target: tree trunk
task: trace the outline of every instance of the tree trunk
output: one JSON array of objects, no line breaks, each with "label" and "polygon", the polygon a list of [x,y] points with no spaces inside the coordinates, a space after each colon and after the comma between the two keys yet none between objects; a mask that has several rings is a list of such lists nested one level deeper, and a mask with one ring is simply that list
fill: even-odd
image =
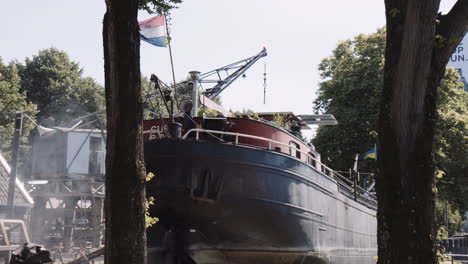
[{"label": "tree trunk", "polygon": [[[378,263],[395,264],[415,263],[422,264],[436,263],[434,219],[434,171],[433,152],[434,132],[436,117],[436,100],[437,88],[444,73],[446,64],[451,53],[461,39],[464,29],[468,22],[467,0],[460,0],[447,16],[437,17],[440,0],[386,0],[387,32],[384,77],[379,122],[378,167],[379,171],[376,185],[379,204],[378,213]],[[449,30],[443,28],[450,23]],[[440,24],[435,22],[440,19]]]},{"label": "tree trunk", "polygon": [[145,178],[146,174],[144,165],[142,135],[142,111],[139,54],[140,43],[137,18],[138,0],[106,0],[107,11],[104,17],[104,27],[103,31],[105,68],[105,81],[107,116],[107,150],[106,163],[105,234],[105,263],[116,264],[120,263],[131,264],[146,264],[146,243],[144,210],[145,206]]}]

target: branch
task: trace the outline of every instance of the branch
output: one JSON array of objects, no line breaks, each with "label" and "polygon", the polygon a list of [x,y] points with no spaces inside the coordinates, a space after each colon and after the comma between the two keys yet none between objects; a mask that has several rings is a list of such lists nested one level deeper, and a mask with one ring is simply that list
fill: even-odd
[{"label": "branch", "polygon": [[436,57],[440,63],[448,60],[453,51],[460,42],[463,37],[465,32],[468,28],[468,0],[458,0],[447,15],[442,16],[438,25],[436,34],[443,39],[436,39],[436,41],[442,41],[442,45],[438,48]]}]

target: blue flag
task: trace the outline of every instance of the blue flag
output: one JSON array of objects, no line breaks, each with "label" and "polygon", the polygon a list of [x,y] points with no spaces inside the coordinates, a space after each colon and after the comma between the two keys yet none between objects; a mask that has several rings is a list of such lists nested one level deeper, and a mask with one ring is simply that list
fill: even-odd
[{"label": "blue flag", "polygon": [[373,148],[364,154],[363,159],[369,158],[376,159],[377,159],[376,147]]}]

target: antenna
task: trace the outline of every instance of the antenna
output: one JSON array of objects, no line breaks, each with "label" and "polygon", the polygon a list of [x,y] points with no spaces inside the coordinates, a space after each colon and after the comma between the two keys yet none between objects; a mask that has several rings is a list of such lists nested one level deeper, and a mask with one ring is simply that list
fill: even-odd
[{"label": "antenna", "polygon": [[263,79],[264,81],[264,98],[263,102],[265,105],[266,97],[266,75],[267,77],[266,68],[266,62],[264,62],[264,75],[263,73],[264,77]]}]

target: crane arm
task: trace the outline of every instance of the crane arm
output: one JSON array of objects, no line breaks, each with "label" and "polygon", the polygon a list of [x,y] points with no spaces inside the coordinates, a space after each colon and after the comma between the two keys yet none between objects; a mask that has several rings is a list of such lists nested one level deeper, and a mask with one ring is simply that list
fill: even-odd
[{"label": "crane arm", "polygon": [[[208,72],[204,73],[199,76],[199,83],[211,84],[215,84],[214,86],[205,90],[204,95],[211,99],[213,99],[219,95],[225,89],[239,77],[243,75],[245,71],[251,67],[254,64],[261,58],[267,56],[266,48],[264,48],[256,55],[239,61]],[[221,76],[223,72],[228,76],[224,78]]]}]

